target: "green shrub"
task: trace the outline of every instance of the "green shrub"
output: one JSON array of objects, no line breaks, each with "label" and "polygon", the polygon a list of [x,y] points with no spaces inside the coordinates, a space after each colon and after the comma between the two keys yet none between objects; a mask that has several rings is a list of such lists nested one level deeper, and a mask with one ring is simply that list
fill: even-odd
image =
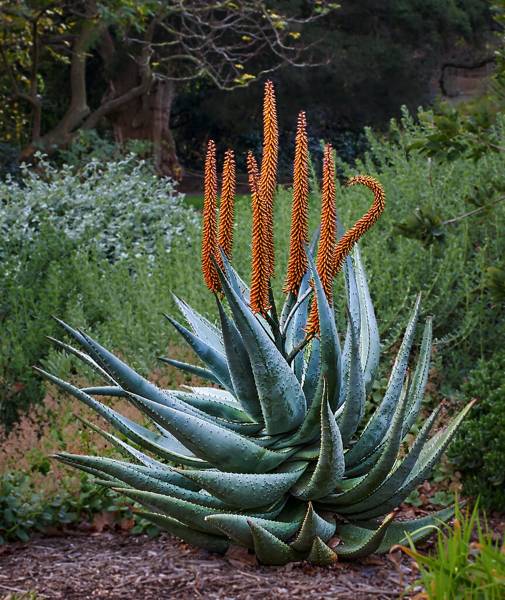
[{"label": "green shrub", "polygon": [[432,600],[502,600],[505,587],[505,548],[504,541],[496,540],[485,524],[481,524],[477,504],[471,513],[467,511],[464,513],[457,507],[453,526],[441,524],[439,529],[434,554],[424,554],[416,550],[414,543],[410,540],[410,548],[402,549],[416,561],[420,571],[420,583],[427,593],[416,597]]},{"label": "green shrub", "polygon": [[462,475],[463,483],[463,491],[467,495],[476,497],[480,495],[481,504],[487,508],[505,512],[505,352],[499,350],[490,361],[481,361],[470,374],[468,380],[462,387],[463,394],[468,398],[477,397],[478,402],[465,420],[449,452],[449,458]]}]

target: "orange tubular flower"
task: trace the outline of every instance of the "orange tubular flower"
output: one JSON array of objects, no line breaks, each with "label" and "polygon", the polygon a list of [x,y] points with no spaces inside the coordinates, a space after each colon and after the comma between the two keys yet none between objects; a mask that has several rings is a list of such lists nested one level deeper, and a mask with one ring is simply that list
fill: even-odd
[{"label": "orange tubular flower", "polygon": [[[333,301],[334,256],[336,241],[335,172],[332,147],[328,143],[325,147],[323,161],[323,170],[321,216],[321,227],[316,266],[324,292],[330,304]],[[307,335],[312,336],[319,333],[319,319],[317,301],[314,296],[306,328]]]},{"label": "orange tubular flower", "polygon": [[359,184],[366,186],[374,192],[374,199],[369,211],[358,220],[352,228],[348,230],[340,240],[336,246],[334,256],[334,273],[337,274],[341,269],[344,263],[345,259],[351,251],[354,245],[376,222],[385,208],[385,195],[383,187],[377,180],[370,176],[359,175],[348,180],[347,186],[351,186]]},{"label": "orange tubular flower", "polygon": [[261,166],[261,171],[259,183],[259,191],[265,212],[266,228],[266,246],[268,254],[269,275],[272,276],[274,272],[274,246],[273,223],[273,205],[277,179],[278,143],[278,129],[276,103],[274,88],[272,81],[267,81],[265,85],[264,94],[263,117],[263,150]]},{"label": "orange tubular flower", "polygon": [[247,158],[248,175],[252,198],[252,259],[250,301],[251,310],[256,313],[266,314],[269,308],[269,274],[268,255],[265,251],[266,242],[265,211],[259,191],[259,177],[257,164],[255,159],[251,152],[249,152]]},{"label": "orange tubular flower", "polygon": [[308,267],[305,245],[308,241],[308,205],[309,189],[308,166],[308,143],[305,112],[299,113],[295,147],[293,186],[293,199],[289,257],[284,292],[297,295],[301,281]]},{"label": "orange tubular flower", "polygon": [[216,150],[215,143],[209,139],[207,150],[205,166],[204,191],[203,222],[202,245],[202,252],[201,256],[202,264],[202,270],[205,282],[208,288],[213,292],[218,292],[220,289],[220,283],[217,271],[212,260],[217,254],[217,240],[216,213],[217,191]]},{"label": "orange tubular flower", "polygon": [[[236,183],[235,162],[233,150],[228,150],[225,154],[224,160],[221,198],[219,219],[218,242],[218,247],[222,249],[229,260],[231,261],[233,240],[234,206]],[[218,262],[222,268],[222,262],[221,253],[218,251]]]}]

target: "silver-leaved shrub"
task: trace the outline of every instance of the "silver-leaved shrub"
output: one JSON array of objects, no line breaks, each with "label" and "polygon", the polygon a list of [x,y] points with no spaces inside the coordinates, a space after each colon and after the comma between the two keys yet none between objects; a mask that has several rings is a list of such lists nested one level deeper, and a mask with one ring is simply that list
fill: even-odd
[{"label": "silver-leaved shrub", "polygon": [[185,236],[195,230],[195,212],[183,203],[184,196],[178,192],[174,181],[168,178],[158,178],[148,163],[131,154],[122,159],[105,163],[93,159],[78,169],[70,165],[54,166],[42,155],[37,156],[37,166],[21,165],[21,175],[17,179],[7,176],[0,184],[0,260],[4,261],[15,254],[19,248],[35,242],[48,227],[65,236],[80,246],[95,250],[99,255],[113,262],[130,257],[147,256],[153,260],[157,244],[169,251],[176,236]]}]

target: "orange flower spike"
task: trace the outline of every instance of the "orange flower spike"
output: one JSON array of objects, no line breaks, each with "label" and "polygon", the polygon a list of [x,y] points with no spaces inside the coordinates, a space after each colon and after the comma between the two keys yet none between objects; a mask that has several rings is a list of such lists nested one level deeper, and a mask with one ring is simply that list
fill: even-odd
[{"label": "orange flower spike", "polygon": [[259,187],[259,192],[261,196],[261,200],[265,210],[266,230],[266,248],[268,253],[269,275],[272,276],[274,272],[274,245],[273,222],[273,206],[277,180],[277,171],[279,136],[278,131],[277,113],[274,87],[272,81],[267,81],[265,85],[264,94],[263,117],[263,149]]},{"label": "orange flower spike", "polygon": [[308,207],[309,189],[308,166],[309,154],[305,112],[299,112],[295,148],[294,170],[293,181],[293,199],[289,255],[286,280],[284,287],[284,292],[297,295],[301,281],[308,267],[308,262],[304,245],[308,243]]},{"label": "orange flower spike", "polygon": [[251,276],[250,305],[253,312],[265,315],[269,308],[269,278],[267,256],[265,249],[266,234],[265,225],[265,213],[259,192],[259,176],[257,164],[255,159],[251,152],[249,152],[247,158],[248,175],[252,198],[252,261]]},{"label": "orange flower spike", "polygon": [[[218,249],[221,248],[229,260],[231,261],[233,240],[234,210],[234,205],[236,185],[235,158],[232,150],[227,150],[224,157],[223,173],[219,220],[218,239]],[[220,252],[218,250],[218,262],[222,268],[222,260]]]},{"label": "orange flower spike", "polygon": [[[335,169],[332,146],[328,144],[324,148],[321,214],[321,226],[316,265],[323,289],[330,304],[333,302],[334,256],[336,241],[336,217],[335,198],[336,194],[335,183]],[[314,335],[319,333],[319,319],[317,302],[314,296],[306,330],[307,335]]]},{"label": "orange flower spike", "polygon": [[204,190],[203,222],[202,243],[202,252],[201,256],[202,264],[202,270],[205,282],[208,288],[213,292],[218,292],[220,288],[219,278],[214,264],[212,260],[217,254],[217,231],[216,214],[217,192],[216,151],[215,143],[209,139],[207,150],[205,165]]},{"label": "orange flower spike", "polygon": [[340,240],[336,246],[334,256],[334,273],[337,274],[341,269],[347,256],[348,256],[356,242],[375,224],[385,208],[385,194],[383,186],[377,180],[370,176],[361,175],[350,178],[347,183],[347,187],[359,184],[366,186],[374,192],[374,200],[368,212],[359,219],[352,228],[348,230]]}]

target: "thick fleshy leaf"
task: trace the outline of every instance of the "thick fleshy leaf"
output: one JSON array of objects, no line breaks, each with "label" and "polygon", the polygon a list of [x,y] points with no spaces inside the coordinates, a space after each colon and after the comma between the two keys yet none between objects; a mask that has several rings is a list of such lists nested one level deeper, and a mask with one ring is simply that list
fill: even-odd
[{"label": "thick fleshy leaf", "polygon": [[345,466],[342,442],[339,430],[327,400],[324,399],[321,410],[321,419],[320,423],[321,431],[321,447],[318,461],[312,474],[306,477],[302,477],[293,490],[293,494],[302,499],[306,499],[314,500],[323,497],[335,490],[343,476]]},{"label": "thick fleshy leaf", "polygon": [[229,546],[229,542],[222,537],[215,535],[198,531],[173,518],[157,513],[143,511],[139,511],[137,515],[151,522],[160,529],[169,533],[185,542],[205,549],[211,552],[222,554],[226,552]]},{"label": "thick fleshy leaf", "polygon": [[[74,331],[76,338],[88,351],[94,361],[110,374],[114,381],[125,390],[145,397],[160,403],[179,408],[179,410],[190,410],[190,412],[195,412],[189,407],[187,407],[175,398],[162,391],[132,369],[93,339],[84,333]],[[72,330],[69,326],[62,323],[67,331]]]},{"label": "thick fleshy leaf", "polygon": [[243,281],[229,261],[228,258],[224,252],[220,250],[221,257],[225,275],[230,285],[244,302],[249,305],[250,297],[250,290],[246,283]]},{"label": "thick fleshy leaf", "polygon": [[[58,460],[84,470],[91,468],[98,472],[115,478],[127,485],[127,487],[169,496],[190,502],[217,509],[229,510],[229,506],[218,499],[208,494],[202,494],[197,491],[188,489],[186,485],[180,486],[175,478],[169,482],[167,476],[163,473],[163,480],[159,479],[152,473],[146,473],[145,468],[143,470],[133,465],[112,459],[98,457],[71,455],[67,453],[56,454]],[[173,474],[183,479],[179,473]]]},{"label": "thick fleshy leaf", "polygon": [[[310,289],[310,273],[307,272],[302,280],[296,302],[292,308],[293,316],[288,315],[289,320],[286,319],[287,326],[285,334],[286,341],[285,345],[287,354],[293,351],[298,345],[302,343],[305,337],[305,328],[307,321],[309,302],[310,295],[306,294]],[[292,366],[298,380],[302,380],[304,364],[304,359],[303,352],[299,352],[293,361]]]},{"label": "thick fleshy leaf", "polygon": [[381,454],[383,449],[383,445],[379,445],[373,453],[368,456],[352,467],[346,467],[345,474],[345,478],[355,478],[363,476],[367,474],[373,467],[377,462]]},{"label": "thick fleshy leaf", "polygon": [[92,395],[102,396],[117,397],[127,397],[126,392],[119,386],[97,386],[93,387],[89,387],[81,388],[83,392]]},{"label": "thick fleshy leaf", "polygon": [[[52,337],[48,336],[49,340],[61,349],[68,353],[73,355],[80,359],[85,364],[89,366],[109,383],[115,387],[116,383],[110,375],[87,354],[71,346]],[[69,327],[61,321],[56,319],[62,326]]]},{"label": "thick fleshy leaf", "polygon": [[137,401],[141,404],[148,415],[164,427],[186,447],[193,451],[195,455],[209,462],[222,470],[236,472],[263,473],[273,470],[288,458],[287,454],[275,453],[259,446],[249,439],[234,432],[218,425],[136,396]]},{"label": "thick fleshy leaf", "polygon": [[370,295],[365,271],[363,265],[358,245],[356,245],[353,252],[355,279],[358,293],[360,309],[360,342],[361,360],[364,376],[365,385],[368,393],[370,391],[379,362],[380,350],[380,341],[378,327],[373,306]]},{"label": "thick fleshy leaf", "polygon": [[145,477],[153,478],[165,483],[195,491],[199,491],[201,488],[178,472],[160,463],[161,466],[149,466],[130,463],[111,458],[82,455],[76,455],[64,452],[56,454],[58,459],[73,463],[91,467],[117,479],[129,483],[123,477],[132,477],[132,481],[139,474]]},{"label": "thick fleshy leaf", "polygon": [[410,474],[425,444],[431,429],[439,413],[439,409],[436,409],[425,423],[408,454],[383,482],[374,492],[362,500],[352,504],[352,512],[353,514],[368,510],[381,505],[400,489]]},{"label": "thick fleshy leaf", "polygon": [[411,319],[408,325],[392,370],[385,395],[381,403],[369,421],[359,439],[346,455],[346,467],[352,467],[369,455],[380,445],[389,427],[402,392],[403,385],[408,365],[408,361],[415,334],[415,330],[419,313],[420,301],[420,296],[418,296]]},{"label": "thick fleshy leaf", "polygon": [[[405,544],[407,541],[407,533],[410,538],[414,542],[422,540],[431,535],[441,523],[447,522],[454,514],[455,510],[454,505],[442,510],[432,513],[424,517],[416,519],[403,521],[395,521],[390,525],[382,542],[376,551],[378,553],[384,553],[389,551],[391,547],[397,544]],[[375,521],[357,522],[356,525],[369,529],[375,529],[379,526],[379,522]]]},{"label": "thick fleshy leaf", "polygon": [[159,357],[159,361],[160,360],[165,363],[178,369],[189,373],[197,376],[201,378],[214,383],[220,385],[220,381],[210,370],[194,365],[176,360],[171,358],[165,357]]},{"label": "thick fleshy leaf", "polygon": [[179,309],[184,316],[186,320],[190,325],[194,333],[205,343],[209,345],[217,351],[224,354],[224,347],[222,337],[219,329],[196,311],[185,302],[177,297],[174,293],[172,295]]},{"label": "thick fleshy leaf", "polygon": [[348,311],[353,323],[358,336],[360,335],[361,321],[361,316],[360,299],[356,279],[355,271],[352,258],[351,256],[347,256],[344,263],[344,270]]},{"label": "thick fleshy leaf", "polygon": [[332,506],[339,507],[338,512],[342,514],[355,513],[354,504],[365,498],[381,485],[390,472],[397,458],[400,447],[402,436],[402,429],[406,403],[405,398],[398,406],[389,432],[387,441],[384,445],[384,449],[379,459],[369,473],[352,488],[336,496]]},{"label": "thick fleshy leaf", "polygon": [[[282,310],[280,322],[281,330],[288,336],[288,317],[290,321],[295,316],[299,306],[295,308],[295,306],[310,288],[310,273],[308,270],[302,279],[298,293],[296,296],[292,293],[288,293]],[[314,256],[316,251],[320,235],[320,228],[319,226],[313,234],[309,248],[311,255]],[[302,329],[305,327],[307,314],[305,316],[305,321],[301,325]]]},{"label": "thick fleshy leaf", "polygon": [[282,473],[253,474],[243,473],[232,473],[210,470],[187,470],[179,472],[194,482],[199,484],[202,488],[228,504],[243,509],[255,508],[271,504],[277,501],[293,486],[303,473],[304,467],[295,471]]},{"label": "thick fleshy leaf", "polygon": [[296,554],[292,548],[260,525],[251,520],[248,523],[251,530],[253,541],[255,554],[259,562],[266,565],[283,565],[297,558]]},{"label": "thick fleshy leaf", "polygon": [[428,477],[431,470],[447,447],[454,436],[460,424],[475,402],[472,401],[456,416],[446,428],[435,435],[424,447],[418,459],[405,482],[388,500],[373,508],[367,511],[353,515],[353,519],[366,520],[377,517],[397,507],[409,494],[414,489]]},{"label": "thick fleshy leaf", "polygon": [[226,389],[233,393],[233,387],[225,355],[203,341],[190,331],[168,315],[165,315],[167,319],[174,327],[184,339],[200,359]]},{"label": "thick fleshy leaf", "polygon": [[275,520],[270,520],[243,515],[229,513],[229,514],[216,513],[206,518],[207,523],[218,530],[224,533],[234,542],[242,546],[253,548],[254,544],[249,522],[253,522],[271,533],[281,540],[286,541],[293,537],[296,533],[301,523],[301,519],[290,522]]},{"label": "thick fleshy leaf", "polygon": [[312,546],[308,555],[307,560],[311,563],[320,566],[328,566],[332,564],[338,560],[338,555],[318,537],[316,537],[313,542]]},{"label": "thick fleshy leaf", "polygon": [[360,361],[358,339],[358,335],[354,325],[350,319],[349,326],[350,351],[345,370],[343,373],[344,381],[341,387],[343,394],[342,402],[338,404],[344,403],[344,409],[338,424],[341,433],[343,446],[346,447],[352,438],[358,427],[364,415],[366,398],[366,391]]},{"label": "thick fleshy leaf", "polygon": [[377,530],[373,531],[351,524],[347,524],[337,525],[336,534],[343,542],[334,549],[338,557],[349,560],[365,557],[377,551],[395,515],[389,514],[382,522]]},{"label": "thick fleshy leaf", "polygon": [[310,351],[306,366],[304,373],[303,384],[303,391],[306,398],[308,407],[310,407],[313,401],[316,391],[321,372],[321,355],[320,342],[318,338],[314,338],[310,344]]},{"label": "thick fleshy leaf", "polygon": [[182,447],[186,453],[187,449],[176,440],[157,434],[127,418],[83,392],[78,388],[38,368],[34,368],[38,373],[91,408],[106,420],[130,440],[168,460],[183,465],[205,468],[208,464],[190,453],[186,454],[180,451]]},{"label": "thick fleshy leaf", "polygon": [[302,422],[305,413],[306,404],[302,389],[296,377],[268,334],[264,330],[252,312],[237,295],[220,271],[221,283],[234,317],[236,326],[239,330],[248,353],[252,368],[264,419],[266,431],[269,435],[291,431]]},{"label": "thick fleshy leaf", "polygon": [[311,502],[309,502],[306,514],[302,525],[295,540],[290,545],[297,551],[302,552],[309,551],[312,546],[315,537],[319,537],[323,541],[329,540],[334,534],[336,526],[334,520],[330,522],[323,518],[315,511]]},{"label": "thick fleshy leaf", "polygon": [[281,309],[280,324],[281,330],[284,330],[284,325],[288,316],[296,302],[297,296],[291,292],[289,292],[286,297],[282,310]]},{"label": "thick fleshy leaf", "polygon": [[408,395],[407,415],[404,430],[404,436],[411,428],[416,420],[420,410],[425,390],[428,380],[430,364],[432,343],[432,319],[430,316],[426,321],[418,360]]},{"label": "thick fleshy leaf", "polygon": [[215,529],[205,520],[206,517],[219,511],[215,508],[207,507],[184,500],[161,494],[127,488],[120,488],[119,493],[127,496],[137,502],[155,512],[160,512],[191,526],[200,531],[214,533],[216,533]]},{"label": "thick fleshy leaf", "polygon": [[336,410],[338,402],[338,398],[340,390],[341,361],[340,344],[337,332],[334,314],[333,310],[329,303],[325,293],[314,262],[310,252],[306,252],[315,288],[318,309],[320,332],[320,362],[321,366],[320,377],[325,383],[327,397],[332,411]]},{"label": "thick fleshy leaf", "polygon": [[238,403],[232,404],[224,402],[220,399],[211,396],[207,394],[192,393],[175,390],[166,390],[172,395],[178,398],[178,399],[203,412],[210,416],[228,420],[246,423],[253,423],[251,417],[242,409]]},{"label": "thick fleshy leaf", "polygon": [[256,421],[263,422],[263,416],[249,356],[245,347],[241,336],[235,325],[227,316],[220,302],[217,301],[220,316],[224,345],[229,371],[235,394],[246,412]]},{"label": "thick fleshy leaf", "polygon": [[182,387],[194,393],[195,394],[207,396],[213,400],[221,402],[237,408],[241,408],[239,404],[232,393],[220,388],[204,386],[194,386],[182,385]]},{"label": "thick fleshy leaf", "polygon": [[65,459],[57,455],[52,455],[52,457],[62,463],[72,467],[77,468],[82,471],[86,473],[94,476],[97,483],[100,482],[100,485],[107,486],[123,485],[123,483],[112,476],[106,474],[99,470],[89,466],[83,465],[77,465],[72,462]]},{"label": "thick fleshy leaf", "polygon": [[[139,463],[144,466],[156,469],[162,470],[166,469],[166,465],[158,461],[151,457],[110,433],[102,429],[79,415],[75,415],[78,420],[91,429],[100,435],[119,451],[120,453],[129,458],[132,458]],[[174,444],[178,444],[182,448],[183,448],[173,436],[169,436],[173,439]],[[184,451],[189,453],[188,449],[184,449]]]}]

